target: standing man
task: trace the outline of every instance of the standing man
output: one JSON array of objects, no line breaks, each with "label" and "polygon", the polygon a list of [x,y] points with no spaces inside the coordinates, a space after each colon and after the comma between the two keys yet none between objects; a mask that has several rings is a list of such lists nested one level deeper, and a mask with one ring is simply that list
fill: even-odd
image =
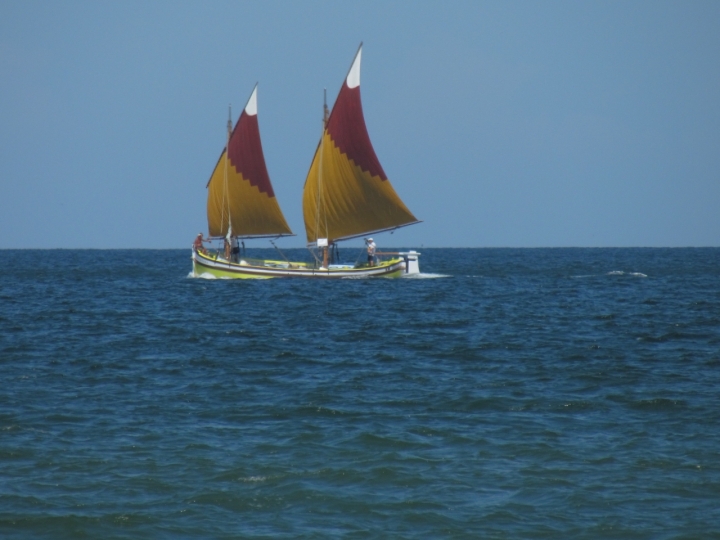
[{"label": "standing man", "polygon": [[203,238],[203,236],[202,232],[197,235],[193,244],[193,248],[197,251],[199,252],[206,253],[206,251],[202,243],[209,242],[211,241],[208,238],[207,240]]},{"label": "standing man", "polygon": [[225,236],[224,243],[224,248],[225,258],[227,261],[231,261],[232,246],[230,238],[226,237]]},{"label": "standing man", "polygon": [[234,246],[232,236],[230,239],[226,237],[224,240],[225,257],[227,261],[234,262],[239,262],[239,256],[240,250],[238,244],[238,239],[234,236]]},{"label": "standing man", "polygon": [[371,237],[366,239],[368,258],[368,266],[375,266],[375,261],[376,245]]}]

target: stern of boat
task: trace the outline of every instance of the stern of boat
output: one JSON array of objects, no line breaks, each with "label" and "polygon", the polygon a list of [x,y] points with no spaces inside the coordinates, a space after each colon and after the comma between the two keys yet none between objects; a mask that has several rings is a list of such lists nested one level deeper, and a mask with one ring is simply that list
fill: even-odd
[{"label": "stern of boat", "polygon": [[419,259],[420,253],[413,250],[406,252],[400,252],[399,255],[402,256],[405,262],[405,275],[411,275],[420,273],[419,266]]}]

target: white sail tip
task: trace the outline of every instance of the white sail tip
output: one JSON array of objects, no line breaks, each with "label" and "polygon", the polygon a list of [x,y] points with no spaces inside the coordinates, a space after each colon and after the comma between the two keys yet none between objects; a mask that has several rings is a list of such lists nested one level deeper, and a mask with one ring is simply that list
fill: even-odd
[{"label": "white sail tip", "polygon": [[358,51],[354,61],[346,79],[347,86],[352,89],[358,87],[360,84],[360,66],[361,60],[362,46]]},{"label": "white sail tip", "polygon": [[250,116],[254,116],[257,115],[257,85],[256,85],[251,95],[245,108],[245,113]]}]

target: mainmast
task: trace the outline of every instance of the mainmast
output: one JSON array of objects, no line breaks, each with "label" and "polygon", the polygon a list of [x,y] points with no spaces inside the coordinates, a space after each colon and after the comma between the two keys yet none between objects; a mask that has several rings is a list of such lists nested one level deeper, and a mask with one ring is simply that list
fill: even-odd
[{"label": "mainmast", "polygon": [[227,126],[226,152],[224,185],[225,189],[224,197],[227,201],[228,219],[228,229],[226,237],[229,242],[232,232],[232,228],[230,204],[230,199],[228,187],[229,152],[230,141],[232,134],[232,123],[231,104],[229,104],[229,109]]},{"label": "mainmast", "polygon": [[227,126],[227,136],[228,144],[232,133],[232,121],[231,108],[231,104],[229,104],[229,110]]},{"label": "mainmast", "polygon": [[[324,88],[323,119],[323,137],[321,137],[321,157],[323,149],[322,147],[324,138],[325,131],[327,127],[329,116],[329,110],[327,106],[327,89]],[[318,210],[317,208],[318,223],[319,225],[320,213],[320,196],[322,191],[322,156],[319,169],[318,196]],[[325,240],[323,248],[323,268],[328,268],[329,260],[329,250],[328,239]],[[316,226],[316,231],[319,229]]]}]

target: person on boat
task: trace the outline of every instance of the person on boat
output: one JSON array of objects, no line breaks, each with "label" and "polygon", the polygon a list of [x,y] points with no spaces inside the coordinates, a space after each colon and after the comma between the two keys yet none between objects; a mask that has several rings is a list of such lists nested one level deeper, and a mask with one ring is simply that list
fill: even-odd
[{"label": "person on boat", "polygon": [[236,237],[234,245],[232,239],[225,238],[224,242],[225,256],[226,260],[233,262],[239,262],[239,257],[240,251],[237,238]]},{"label": "person on boat", "polygon": [[372,238],[368,238],[366,241],[367,246],[368,260],[368,266],[375,266],[376,260],[375,254],[376,252],[376,245]]},{"label": "person on boat", "polygon": [[200,232],[195,239],[194,244],[193,242],[193,247],[196,251],[204,253],[207,253],[206,249],[204,248],[203,243],[210,242],[209,238],[207,240],[203,238],[203,236],[202,232]]}]

